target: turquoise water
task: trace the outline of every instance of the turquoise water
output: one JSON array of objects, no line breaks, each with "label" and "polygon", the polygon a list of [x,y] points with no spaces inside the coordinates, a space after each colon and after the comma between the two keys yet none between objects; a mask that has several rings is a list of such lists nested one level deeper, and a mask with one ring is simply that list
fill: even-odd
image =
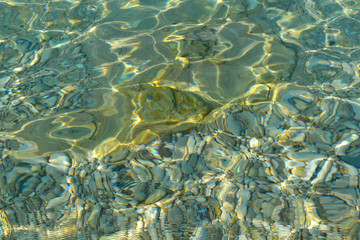
[{"label": "turquoise water", "polygon": [[0,239],[305,239],[360,239],[359,209],[360,125],[359,52],[360,6],[358,1],[344,0],[299,1],[273,0],[175,0],[85,1],[7,0],[0,3]]}]

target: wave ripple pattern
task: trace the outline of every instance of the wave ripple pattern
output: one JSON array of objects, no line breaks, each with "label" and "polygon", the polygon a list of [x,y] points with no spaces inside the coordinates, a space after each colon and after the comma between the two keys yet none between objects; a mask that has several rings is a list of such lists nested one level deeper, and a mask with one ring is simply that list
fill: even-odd
[{"label": "wave ripple pattern", "polygon": [[360,239],[360,178],[360,2],[356,0],[70,0],[61,1],[41,0],[0,0],[0,239],[77,239],[81,240],[94,239],[214,240],[303,239]]}]

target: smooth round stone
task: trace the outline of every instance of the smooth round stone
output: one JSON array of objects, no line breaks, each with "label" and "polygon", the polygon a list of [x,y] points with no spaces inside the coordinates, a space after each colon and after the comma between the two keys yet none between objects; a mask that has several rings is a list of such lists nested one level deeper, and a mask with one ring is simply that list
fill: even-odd
[{"label": "smooth round stone", "polygon": [[166,192],[162,189],[156,189],[146,198],[145,203],[146,204],[151,204],[156,202],[163,198],[166,194]]},{"label": "smooth round stone", "polygon": [[42,92],[44,92],[50,89],[50,87],[44,84],[38,84],[34,85],[31,89],[31,91],[39,93]]},{"label": "smooth round stone", "polygon": [[160,182],[163,178],[165,174],[165,169],[161,167],[157,166],[152,169],[154,182]]},{"label": "smooth round stone", "polygon": [[333,142],[334,135],[333,133],[329,131],[325,131],[320,129],[315,129],[309,131],[310,140],[315,143],[323,143],[327,145],[331,145]]},{"label": "smooth round stone", "polygon": [[234,116],[238,121],[242,122],[246,130],[246,133],[244,133],[248,136],[253,136],[260,137],[264,135],[264,128],[261,124],[260,126],[257,116],[253,113],[249,111],[244,111],[235,113],[234,112],[235,116]]},{"label": "smooth round stone", "polygon": [[136,192],[134,195],[134,199],[138,201],[144,201],[146,199],[146,195],[145,192],[141,191],[142,192]]},{"label": "smooth round stone", "polygon": [[37,104],[34,106],[36,109],[36,110],[40,111],[40,112],[46,109],[47,107],[41,104]]},{"label": "smooth round stone", "polygon": [[242,128],[242,126],[235,120],[234,115],[230,114],[231,115],[227,115],[225,120],[226,124],[226,130],[233,134],[233,135],[238,136],[240,135]]},{"label": "smooth round stone", "polygon": [[172,153],[166,148],[162,146],[160,146],[158,150],[159,155],[163,157],[171,157],[172,155]]},{"label": "smooth round stone", "polygon": [[57,165],[55,166],[54,166],[47,164],[45,170],[46,168],[46,173],[51,176],[55,179],[62,176],[64,174],[65,170],[66,169],[59,169]]},{"label": "smooth round stone", "polygon": [[193,167],[188,164],[187,162],[183,161],[181,164],[181,168],[182,172],[186,174],[190,174],[194,172],[194,171]]},{"label": "smooth round stone", "polygon": [[269,95],[270,89],[267,85],[261,84],[257,84],[252,87],[251,88],[248,93],[249,95],[248,99],[247,97],[247,102],[248,104],[256,102],[265,101],[268,99]]},{"label": "smooth round stone", "polygon": [[190,156],[188,162],[189,165],[194,168],[196,167],[198,159],[198,155],[194,154],[193,154],[191,155]]},{"label": "smooth round stone", "polygon": [[36,172],[40,170],[41,169],[41,165],[40,164],[36,164],[31,166],[31,170],[32,172]]},{"label": "smooth round stone", "polygon": [[174,151],[172,155],[172,159],[175,160],[183,160],[185,157],[187,152],[186,149],[187,144],[189,136],[183,136],[179,138],[178,138],[175,145]]},{"label": "smooth round stone", "polygon": [[170,223],[176,225],[180,225],[184,219],[184,217],[183,213],[179,207],[174,207],[169,210],[168,219]]},{"label": "smooth round stone", "polygon": [[294,135],[294,136],[290,138],[291,141],[298,142],[302,142],[304,141],[306,137],[305,133],[301,132]]},{"label": "smooth round stone", "polygon": [[251,148],[255,148],[259,146],[260,145],[260,141],[256,138],[251,138],[249,142],[250,149]]},{"label": "smooth round stone", "polygon": [[57,153],[53,153],[49,159],[49,161],[50,163],[59,164],[67,166],[70,166],[70,160],[69,156],[65,153],[63,152],[59,152]]},{"label": "smooth round stone", "polygon": [[51,220],[53,220],[58,219],[61,215],[61,213],[56,211],[48,211],[46,214],[47,218]]},{"label": "smooth round stone", "polygon": [[58,96],[54,95],[53,95],[51,96],[50,96],[46,98],[43,101],[42,99],[42,104],[46,106],[47,107],[52,107],[56,105],[54,104],[56,104],[58,100]]},{"label": "smooth round stone", "polygon": [[61,138],[66,139],[73,140],[77,139],[82,138],[90,134],[93,131],[89,128],[83,127],[70,127],[66,128],[62,128],[51,132],[51,136],[57,138]]},{"label": "smooth round stone", "polygon": [[325,159],[328,157],[324,155],[312,152],[290,152],[288,153],[287,154],[288,158],[289,158],[296,161],[310,161],[316,159]]},{"label": "smooth round stone", "polygon": [[334,146],[333,146],[335,150],[335,154],[341,156],[346,154],[345,152],[350,148],[350,144],[351,144],[359,139],[359,136],[356,134],[351,134],[351,135],[347,137],[340,142]]}]

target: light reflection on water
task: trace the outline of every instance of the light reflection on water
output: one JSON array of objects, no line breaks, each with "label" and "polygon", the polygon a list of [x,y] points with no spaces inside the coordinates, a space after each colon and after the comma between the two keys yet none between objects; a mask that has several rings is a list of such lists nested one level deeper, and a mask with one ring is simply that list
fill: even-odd
[{"label": "light reflection on water", "polygon": [[359,239],[359,134],[360,130],[359,69],[359,40],[360,18],[358,1],[224,0],[217,1],[201,0],[151,1],[139,0],[117,1],[50,1],[15,0],[0,2],[0,147],[2,160],[0,166],[0,236],[4,239],[223,239]]}]

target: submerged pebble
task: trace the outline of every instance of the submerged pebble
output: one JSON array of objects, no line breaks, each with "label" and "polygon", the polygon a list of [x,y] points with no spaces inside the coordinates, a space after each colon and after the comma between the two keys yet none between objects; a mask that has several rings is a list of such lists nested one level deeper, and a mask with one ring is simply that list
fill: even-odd
[{"label": "submerged pebble", "polygon": [[355,1],[281,1],[275,0],[253,1],[189,1],[116,1],[40,1],[36,7],[23,1],[3,1],[0,7],[2,14],[0,53],[0,126],[1,130],[0,149],[0,239],[239,239],[315,239],[321,237],[329,239],[357,239],[360,235],[359,211],[360,125],[358,24]]}]

